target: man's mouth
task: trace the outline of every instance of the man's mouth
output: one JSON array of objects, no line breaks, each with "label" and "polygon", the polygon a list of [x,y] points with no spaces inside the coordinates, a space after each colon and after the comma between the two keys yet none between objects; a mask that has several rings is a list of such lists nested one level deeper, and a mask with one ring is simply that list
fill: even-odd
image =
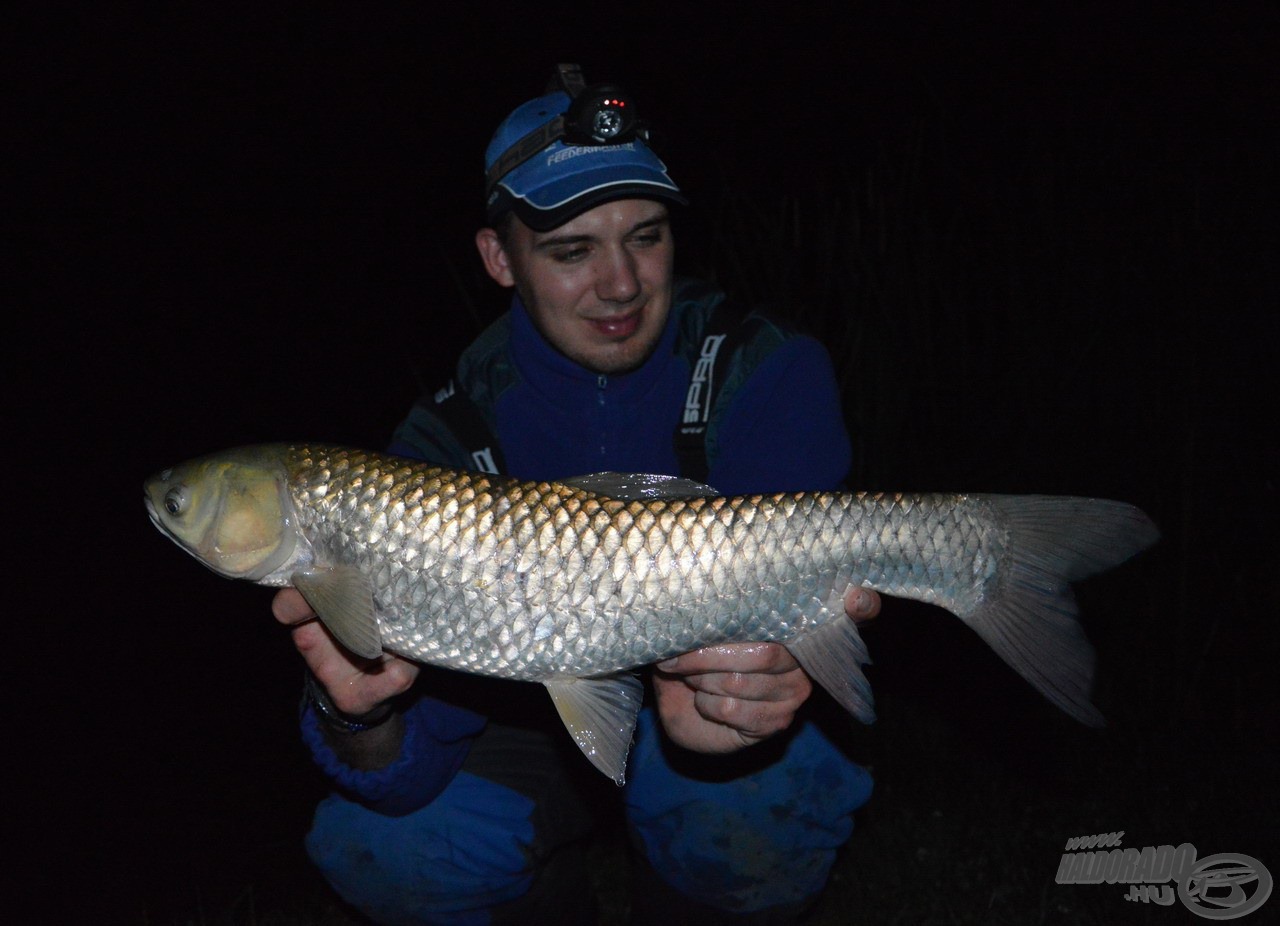
[{"label": "man's mouth", "polygon": [[643,313],[639,308],[626,314],[601,318],[586,319],[590,326],[603,337],[611,339],[622,339],[634,335],[639,326]]}]

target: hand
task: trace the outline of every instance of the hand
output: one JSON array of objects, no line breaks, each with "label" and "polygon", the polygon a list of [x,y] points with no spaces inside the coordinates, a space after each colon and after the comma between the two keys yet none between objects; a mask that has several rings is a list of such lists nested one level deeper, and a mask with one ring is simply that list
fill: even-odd
[{"label": "hand", "polygon": [[360,716],[410,689],[420,669],[416,664],[385,652],[373,661],[354,655],[340,645],[316,618],[315,613],[296,589],[284,588],[274,597],[272,607],[275,618],[283,624],[291,626],[294,643],[312,673],[324,688],[336,708],[344,714]]},{"label": "hand", "polygon": [[[797,711],[812,692],[812,683],[791,654],[781,644],[745,644],[714,645],[657,664],[653,680],[659,716],[667,733],[675,743],[693,751],[709,753],[729,753],[788,729]],[[854,587],[845,595],[845,612],[856,622],[873,618],[880,610],[880,597],[872,590]]]}]

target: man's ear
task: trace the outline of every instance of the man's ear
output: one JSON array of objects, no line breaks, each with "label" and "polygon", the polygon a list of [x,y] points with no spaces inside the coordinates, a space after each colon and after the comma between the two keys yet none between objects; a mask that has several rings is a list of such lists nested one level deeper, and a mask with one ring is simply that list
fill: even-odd
[{"label": "man's ear", "polygon": [[508,254],[497,231],[492,228],[482,228],[476,233],[475,242],[486,271],[497,283],[504,287],[512,287],[515,283]]}]

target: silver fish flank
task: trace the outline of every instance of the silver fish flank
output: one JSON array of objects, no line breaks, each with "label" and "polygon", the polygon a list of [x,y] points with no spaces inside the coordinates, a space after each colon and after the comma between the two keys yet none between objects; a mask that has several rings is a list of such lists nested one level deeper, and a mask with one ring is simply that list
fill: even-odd
[{"label": "silver fish flank", "polygon": [[1053,703],[1086,724],[1102,723],[1089,699],[1094,657],[1078,623],[1068,583],[1118,564],[1157,540],[1157,530],[1140,509],[1115,501],[1053,496],[793,493],[725,498],[694,482],[662,476],[601,474],[555,483],[538,483],[443,468],[387,455],[324,445],[280,444],[236,449],[187,462],[150,478],[143,489],[155,526],[216,573],[269,586],[296,586],[336,638],[354,653],[371,658],[387,651],[430,665],[545,684],[574,740],[599,769],[621,783],[643,687],[632,670],[699,647],[727,642],[781,642],[817,682],[861,721],[872,720],[871,693],[860,667],[869,659],[856,627],[843,613],[842,598],[852,584],[939,605],[957,616]]}]

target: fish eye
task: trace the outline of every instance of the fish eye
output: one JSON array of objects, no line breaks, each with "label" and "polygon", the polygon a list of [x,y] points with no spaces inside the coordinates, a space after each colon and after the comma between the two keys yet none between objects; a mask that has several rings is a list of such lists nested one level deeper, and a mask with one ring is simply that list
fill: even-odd
[{"label": "fish eye", "polygon": [[185,510],[187,501],[185,493],[181,488],[173,488],[164,497],[163,504],[166,511],[172,516],[176,516],[181,514]]}]

